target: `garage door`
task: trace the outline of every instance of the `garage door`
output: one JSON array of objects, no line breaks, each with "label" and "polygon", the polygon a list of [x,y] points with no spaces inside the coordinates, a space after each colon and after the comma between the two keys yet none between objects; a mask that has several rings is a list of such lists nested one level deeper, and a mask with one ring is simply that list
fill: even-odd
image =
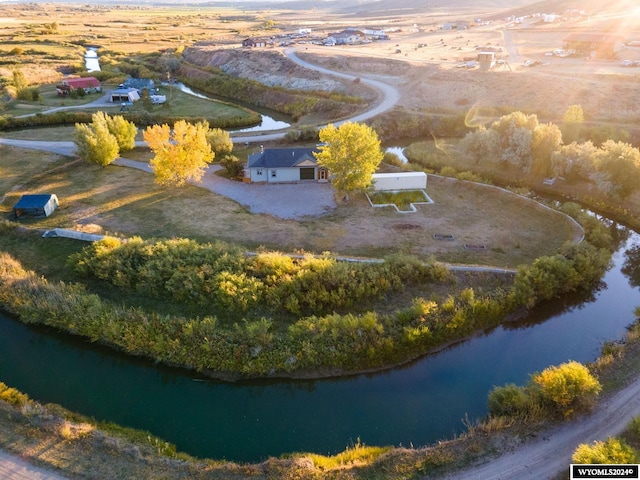
[{"label": "garage door", "polygon": [[315,169],[313,168],[300,168],[300,180],[314,180],[315,178]]}]

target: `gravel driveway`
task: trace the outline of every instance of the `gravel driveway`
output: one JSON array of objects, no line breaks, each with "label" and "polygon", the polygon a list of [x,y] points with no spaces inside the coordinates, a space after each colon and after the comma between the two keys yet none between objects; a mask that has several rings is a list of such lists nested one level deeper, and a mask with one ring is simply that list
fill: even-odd
[{"label": "gravel driveway", "polygon": [[[314,181],[295,183],[257,184],[248,184],[230,180],[214,174],[223,167],[213,165],[208,168],[200,182],[193,182],[194,185],[201,186],[215,193],[231,199],[244,206],[252,213],[268,214],[282,219],[298,219],[308,216],[318,216],[328,213],[336,207],[333,189],[329,183],[318,183]],[[113,164],[152,172],[148,164],[119,157]]]},{"label": "gravel driveway", "polygon": [[313,181],[294,183],[262,184],[250,184],[234,181],[218,176],[214,172],[222,167],[217,166],[211,166],[197,185],[201,185],[213,192],[229,198],[244,206],[253,213],[262,213],[285,219],[299,219],[306,216],[318,216],[328,213],[336,207],[333,188],[327,183],[318,183]]}]

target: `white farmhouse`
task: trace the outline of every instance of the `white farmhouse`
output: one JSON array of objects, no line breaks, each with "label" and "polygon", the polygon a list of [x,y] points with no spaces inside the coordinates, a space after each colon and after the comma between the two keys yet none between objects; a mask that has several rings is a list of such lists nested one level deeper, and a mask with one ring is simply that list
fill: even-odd
[{"label": "white farmhouse", "polygon": [[274,183],[308,181],[327,181],[328,173],[326,169],[319,166],[313,153],[318,151],[314,148],[278,148],[274,149],[261,149],[260,153],[249,154],[244,180],[252,183],[257,182]]}]

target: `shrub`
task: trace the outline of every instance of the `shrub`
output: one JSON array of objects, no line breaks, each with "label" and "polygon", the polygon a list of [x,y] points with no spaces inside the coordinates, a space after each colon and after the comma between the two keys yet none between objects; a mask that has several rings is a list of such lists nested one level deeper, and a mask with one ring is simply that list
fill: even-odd
[{"label": "shrub", "polygon": [[17,90],[17,98],[21,100],[28,101],[38,101],[40,98],[40,92],[38,86],[34,87],[27,87]]},{"label": "shrub", "polygon": [[22,393],[16,389],[9,387],[4,383],[0,382],[0,400],[4,401],[14,406],[21,407],[25,405],[29,402],[29,398],[27,394]]},{"label": "shrub", "polygon": [[244,173],[244,163],[237,158],[236,156],[232,155],[226,155],[221,159],[220,163],[225,169],[231,178],[243,177]]},{"label": "shrub", "polygon": [[543,401],[551,404],[557,412],[566,417],[572,416],[575,412],[590,409],[602,388],[599,382],[584,365],[574,361],[571,361],[557,366],[551,366],[540,373],[532,375],[532,384],[538,388]]},{"label": "shrub", "polygon": [[525,412],[529,399],[523,388],[513,384],[509,384],[501,387],[495,386],[490,393],[488,399],[488,407],[490,414],[498,416],[518,416]]},{"label": "shrub", "polygon": [[633,464],[638,462],[638,457],[635,451],[623,440],[610,437],[605,442],[595,441],[592,445],[584,444],[579,445],[572,455],[572,462],[578,464]]}]

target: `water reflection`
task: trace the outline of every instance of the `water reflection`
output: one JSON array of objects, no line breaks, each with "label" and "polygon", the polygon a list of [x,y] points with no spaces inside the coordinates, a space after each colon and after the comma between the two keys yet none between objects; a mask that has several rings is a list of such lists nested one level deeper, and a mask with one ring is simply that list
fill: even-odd
[{"label": "water reflection", "polygon": [[100,71],[101,70],[98,57],[97,52],[95,48],[91,48],[86,51],[85,56],[85,67],[88,72]]},{"label": "water reflection", "polygon": [[385,152],[391,153],[397,156],[399,160],[403,162],[404,163],[408,163],[408,160],[404,153],[405,149],[405,147],[386,147]]},{"label": "water reflection", "polygon": [[640,244],[634,243],[624,252],[625,257],[621,272],[628,277],[629,284],[633,287],[640,287]]}]

